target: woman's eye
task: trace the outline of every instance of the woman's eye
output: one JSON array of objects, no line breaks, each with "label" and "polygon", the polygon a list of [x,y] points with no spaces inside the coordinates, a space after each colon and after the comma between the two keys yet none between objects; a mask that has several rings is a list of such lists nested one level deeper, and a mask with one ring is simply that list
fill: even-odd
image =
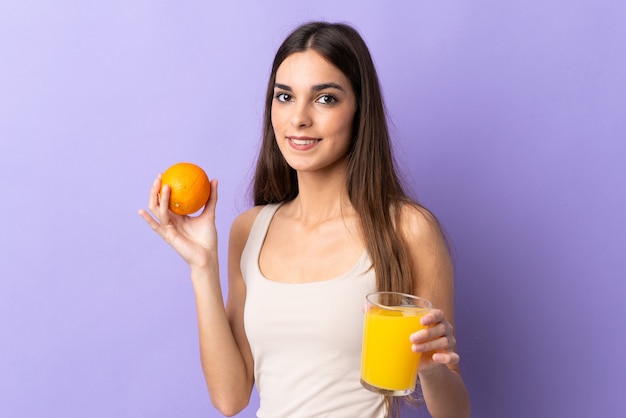
[{"label": "woman's eye", "polygon": [[280,102],[286,102],[291,101],[292,98],[291,95],[290,95],[286,93],[277,93],[275,96],[276,99]]},{"label": "woman's eye", "polygon": [[337,100],[333,95],[329,94],[324,94],[317,99],[318,102],[322,104],[333,104],[337,102]]}]

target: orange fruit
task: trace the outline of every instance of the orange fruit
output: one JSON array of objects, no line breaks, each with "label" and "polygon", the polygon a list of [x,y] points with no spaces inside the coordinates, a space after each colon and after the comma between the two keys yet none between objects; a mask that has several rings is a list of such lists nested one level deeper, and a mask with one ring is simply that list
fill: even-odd
[{"label": "orange fruit", "polygon": [[171,191],[169,205],[169,209],[173,212],[180,215],[187,215],[195,213],[205,205],[209,199],[211,187],[209,179],[204,170],[200,167],[192,163],[182,162],[173,165],[166,170],[162,175],[162,185],[168,184]]}]

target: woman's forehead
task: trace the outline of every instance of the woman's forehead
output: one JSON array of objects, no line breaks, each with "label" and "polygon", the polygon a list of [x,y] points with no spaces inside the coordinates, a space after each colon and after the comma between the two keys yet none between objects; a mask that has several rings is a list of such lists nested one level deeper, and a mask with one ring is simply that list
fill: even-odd
[{"label": "woman's forehead", "polygon": [[346,88],[350,88],[350,83],[345,74],[323,56],[314,50],[309,49],[305,51],[294,53],[288,56],[279,66],[276,73],[276,83],[286,85],[293,87],[304,87],[328,83],[334,83]]}]

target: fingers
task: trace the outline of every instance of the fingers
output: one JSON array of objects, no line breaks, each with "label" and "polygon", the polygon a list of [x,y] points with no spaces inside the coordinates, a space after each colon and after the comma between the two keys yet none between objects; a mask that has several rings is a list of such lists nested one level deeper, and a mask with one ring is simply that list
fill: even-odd
[{"label": "fingers", "polygon": [[442,310],[438,309],[432,309],[428,314],[424,315],[421,319],[421,324],[425,326],[428,326],[434,324],[439,323],[445,320],[444,312]]},{"label": "fingers", "polygon": [[214,209],[216,205],[218,196],[218,180],[213,178],[210,182],[211,186],[211,191],[210,195],[209,200],[206,204],[210,206]]},{"label": "fingers", "polygon": [[[153,182],[150,191],[148,206],[149,212],[143,209],[138,211],[139,215],[144,219],[153,230],[160,234],[160,226],[169,222],[169,216],[168,209],[170,193],[170,188],[166,185],[162,185],[161,174],[159,174]],[[155,216],[150,216],[150,212]],[[155,220],[154,217],[158,219]]]},{"label": "fingers", "polygon": [[456,344],[456,340],[453,334],[452,327],[443,323],[438,324],[438,325],[425,329],[419,331],[411,335],[410,340],[413,344],[412,349],[417,352],[424,352],[442,350],[454,350]]},{"label": "fingers", "polygon": [[415,352],[427,352],[445,350],[443,351],[454,350],[455,346],[455,341],[453,337],[444,336],[424,343],[414,343],[412,346],[412,350]]},{"label": "fingers", "polygon": [[151,212],[155,214],[157,213],[157,209],[159,205],[159,195],[161,187],[161,174],[159,174],[155,180],[154,180],[150,190],[150,194],[149,199],[148,208]]},{"label": "fingers", "polygon": [[454,364],[458,363],[460,359],[459,355],[455,352],[456,342],[452,325],[446,321],[442,310],[434,309],[422,318],[420,323],[427,327],[414,333],[409,337],[412,344],[412,350],[415,352],[433,352],[432,356],[432,360],[437,363],[448,364]]},{"label": "fingers", "polygon": [[169,218],[170,214],[169,209],[169,202],[171,194],[171,188],[166,184],[161,186],[158,196],[159,203],[155,213],[158,217],[162,225],[169,223]]},{"label": "fingers", "polygon": [[200,216],[204,215],[205,213],[214,214],[215,212],[218,196],[218,180],[213,178],[210,182],[211,186],[211,191],[209,197],[209,199],[205,205],[203,210]]},{"label": "fingers", "polygon": [[452,351],[448,351],[443,353],[439,352],[432,354],[432,360],[437,363],[450,365],[454,365],[460,363],[460,357],[457,353]]},{"label": "fingers", "polygon": [[[437,340],[442,338],[450,340],[450,338],[454,339],[453,334],[453,327],[445,319],[443,311],[439,309],[433,309],[421,318],[420,322],[425,328],[413,333],[410,337],[411,342],[418,344],[433,340]],[[455,341],[449,341],[452,343],[451,347],[454,346]]]},{"label": "fingers", "polygon": [[158,232],[158,229],[160,225],[159,223],[155,221],[153,217],[146,211],[144,209],[140,209],[138,212],[141,217],[145,220],[152,229]]}]

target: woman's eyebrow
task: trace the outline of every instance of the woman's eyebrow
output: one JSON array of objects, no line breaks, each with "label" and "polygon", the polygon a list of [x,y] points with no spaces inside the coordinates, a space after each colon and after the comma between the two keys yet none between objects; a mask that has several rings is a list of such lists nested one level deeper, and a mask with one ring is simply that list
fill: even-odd
[{"label": "woman's eyebrow", "polygon": [[275,83],[274,87],[275,89],[279,89],[287,91],[292,92],[292,88],[288,86],[283,84]]},{"label": "woman's eyebrow", "polygon": [[[331,82],[328,83],[324,83],[312,86],[311,89],[313,91],[319,91],[327,89],[332,88],[342,91],[345,89],[338,84]],[[275,88],[291,92],[293,91],[291,87],[283,84],[277,83],[275,83],[274,88]]]},{"label": "woman's eyebrow", "polygon": [[340,85],[335,83],[330,82],[328,83],[324,83],[316,85],[311,88],[311,90],[316,91],[318,91],[327,89],[332,88],[342,91],[344,91],[344,90]]}]

